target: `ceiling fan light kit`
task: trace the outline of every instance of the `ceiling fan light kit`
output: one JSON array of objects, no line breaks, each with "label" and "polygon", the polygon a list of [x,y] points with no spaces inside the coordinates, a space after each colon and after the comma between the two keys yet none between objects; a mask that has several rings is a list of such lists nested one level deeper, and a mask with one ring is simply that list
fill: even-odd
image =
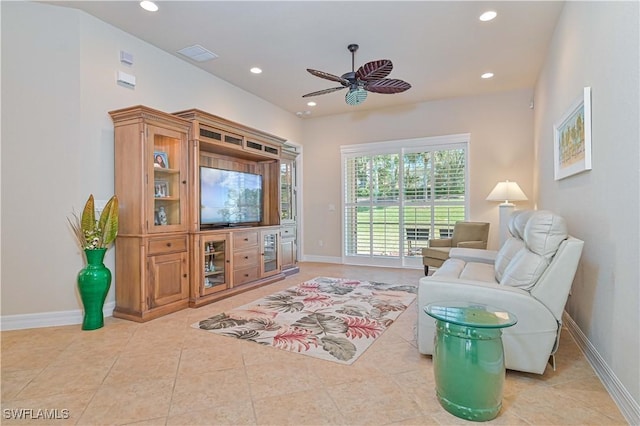
[{"label": "ceiling fan light kit", "polygon": [[347,48],[352,53],[352,71],[339,76],[324,72],[312,69],[307,69],[308,72],[315,76],[328,80],[340,83],[341,86],[321,90],[303,95],[303,97],[308,97],[326,94],[343,89],[349,89],[345,97],[346,103],[350,105],[360,105],[366,98],[368,92],[387,94],[391,94],[403,92],[411,88],[410,84],[402,80],[386,78],[393,69],[393,65],[391,61],[387,59],[373,61],[366,63],[355,71],[355,53],[359,47],[357,44],[349,44]]},{"label": "ceiling fan light kit", "polygon": [[345,96],[346,103],[350,105],[358,105],[365,101],[367,97],[367,91],[360,87],[356,88],[349,89],[348,93]]}]

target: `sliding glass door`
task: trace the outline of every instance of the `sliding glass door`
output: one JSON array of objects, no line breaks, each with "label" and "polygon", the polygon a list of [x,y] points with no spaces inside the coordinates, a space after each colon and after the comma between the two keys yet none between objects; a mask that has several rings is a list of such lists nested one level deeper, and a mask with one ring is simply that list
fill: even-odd
[{"label": "sliding glass door", "polygon": [[388,146],[353,146],[343,150],[344,242],[343,260],[348,263],[388,266],[417,266],[421,264],[421,248],[426,246],[429,238],[449,237],[456,221],[465,220],[467,215],[467,142],[434,145],[427,143],[416,146],[415,140],[408,146],[396,147],[390,150]]}]

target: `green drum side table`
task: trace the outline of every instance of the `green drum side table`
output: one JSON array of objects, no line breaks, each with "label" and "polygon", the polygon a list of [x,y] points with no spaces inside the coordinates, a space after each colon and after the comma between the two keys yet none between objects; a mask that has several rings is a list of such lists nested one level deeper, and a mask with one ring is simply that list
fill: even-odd
[{"label": "green drum side table", "polygon": [[503,328],[513,326],[517,321],[515,315],[499,308],[487,305],[467,302],[438,302],[427,305],[424,309],[425,313],[436,319],[436,331],[433,359],[437,396],[440,403],[447,411],[458,417],[474,421],[487,421],[496,417],[501,408],[505,375],[504,353],[501,336]]}]

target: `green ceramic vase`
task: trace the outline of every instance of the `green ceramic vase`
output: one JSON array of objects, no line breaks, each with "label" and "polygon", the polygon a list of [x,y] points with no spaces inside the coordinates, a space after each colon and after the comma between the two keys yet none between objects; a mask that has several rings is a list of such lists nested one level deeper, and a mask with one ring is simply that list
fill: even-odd
[{"label": "green ceramic vase", "polygon": [[101,249],[85,250],[87,262],[87,266],[80,271],[77,278],[78,286],[84,308],[84,316],[82,326],[82,330],[93,330],[98,329],[104,326],[103,307],[111,282],[111,273],[109,269],[105,267],[103,261],[107,248]]}]

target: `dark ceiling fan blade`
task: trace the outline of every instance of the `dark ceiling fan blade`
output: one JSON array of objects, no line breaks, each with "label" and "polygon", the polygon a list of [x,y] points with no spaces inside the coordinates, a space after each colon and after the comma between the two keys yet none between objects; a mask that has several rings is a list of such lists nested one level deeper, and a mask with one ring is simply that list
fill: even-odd
[{"label": "dark ceiling fan blade", "polygon": [[306,94],[301,97],[309,97],[326,94],[334,92],[340,90],[347,88],[343,86],[339,87],[336,87],[322,90]]},{"label": "dark ceiling fan blade", "polygon": [[361,80],[366,81],[382,79],[388,76],[393,69],[393,65],[391,60],[386,59],[369,62],[365,64],[358,69],[356,73],[357,78]]},{"label": "dark ceiling fan blade", "polygon": [[403,92],[411,88],[410,84],[402,80],[396,79],[380,79],[366,82],[364,86],[365,90],[376,93],[391,94]]},{"label": "dark ceiling fan blade", "polygon": [[308,72],[315,76],[332,81],[338,82],[344,85],[344,86],[348,86],[349,85],[349,81],[341,77],[328,73],[325,72],[312,69],[307,69]]}]

